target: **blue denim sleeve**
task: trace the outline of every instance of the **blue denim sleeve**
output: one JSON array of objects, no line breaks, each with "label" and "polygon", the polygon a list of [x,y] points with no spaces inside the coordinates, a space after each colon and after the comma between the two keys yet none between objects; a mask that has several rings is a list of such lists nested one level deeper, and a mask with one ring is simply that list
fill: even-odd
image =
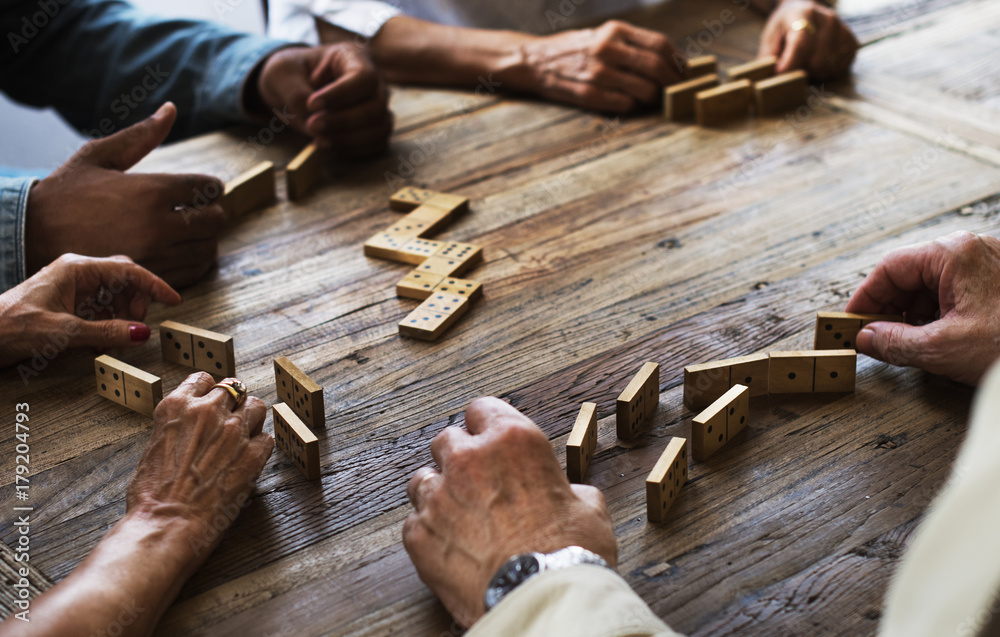
[{"label": "blue denim sleeve", "polygon": [[0,177],[0,293],[5,292],[24,281],[26,277],[24,251],[24,231],[28,192],[37,179],[33,178],[8,178]]},{"label": "blue denim sleeve", "polygon": [[0,89],[17,101],[34,106],[52,106],[72,125],[91,137],[105,136],[151,115],[164,101],[173,101],[178,107],[178,121],[171,133],[171,139],[191,136],[250,119],[244,108],[244,87],[252,71],[273,51],[291,45],[287,42],[241,33],[208,22],[166,19],[149,15],[120,0],[0,0],[0,33],[5,34],[6,46],[0,47]]}]

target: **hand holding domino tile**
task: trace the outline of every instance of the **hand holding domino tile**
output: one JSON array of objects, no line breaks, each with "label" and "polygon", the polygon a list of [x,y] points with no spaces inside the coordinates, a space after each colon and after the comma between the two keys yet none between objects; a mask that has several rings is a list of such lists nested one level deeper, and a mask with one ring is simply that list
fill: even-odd
[{"label": "hand holding domino tile", "polygon": [[1000,357],[1000,288],[1000,238],[957,231],[935,241],[898,249],[885,256],[859,287],[847,305],[847,312],[903,313],[908,323],[873,322],[863,327],[857,335],[857,351],[895,365],[912,366],[971,385],[978,385],[991,364]]}]

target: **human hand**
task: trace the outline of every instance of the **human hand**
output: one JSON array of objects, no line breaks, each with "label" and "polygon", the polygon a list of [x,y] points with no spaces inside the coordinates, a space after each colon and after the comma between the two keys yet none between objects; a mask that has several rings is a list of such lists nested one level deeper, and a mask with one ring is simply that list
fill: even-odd
[{"label": "human hand", "polygon": [[150,329],[142,323],[150,303],[154,301],[175,305],[181,302],[181,296],[161,279],[122,256],[100,259],[67,254],[60,257],[24,282],[0,296],[0,366],[6,366],[30,357],[48,347],[57,347],[60,351],[68,347],[134,347],[142,344],[150,337]]},{"label": "human hand", "polygon": [[152,435],[126,493],[127,514],[164,521],[167,525],[182,529],[192,551],[188,567],[193,571],[217,546],[225,529],[232,523],[247,500],[273,449],[273,437],[261,432],[267,409],[257,397],[248,397],[243,405],[235,409],[233,396],[221,388],[213,389],[214,379],[205,372],[197,372],[189,377],[156,407]]},{"label": "human hand", "polygon": [[[213,176],[195,174],[138,174],[125,172],[160,144],[166,137],[176,117],[176,106],[167,102],[151,117],[105,138],[88,142],[65,164],[33,187],[28,198],[25,239],[28,274],[36,272],[66,252],[98,257],[125,254],[175,286],[189,285],[204,276],[215,262],[218,236],[226,225],[226,215],[216,201],[223,193],[223,185]],[[178,211],[176,207],[184,205],[190,208]]]},{"label": "human hand", "polygon": [[389,92],[380,74],[364,49],[351,43],[346,42],[309,48],[299,47],[279,50],[267,59],[258,78],[257,87],[261,99],[271,108],[287,110],[291,117],[291,127],[315,138],[318,146],[331,149],[343,156],[373,156],[385,153],[393,127],[393,116],[388,107]]},{"label": "human hand", "polygon": [[658,101],[663,87],[682,80],[686,69],[686,58],[663,34],[612,20],[597,28],[570,31],[542,37],[527,37],[519,46],[518,61],[505,76],[511,88],[532,92],[546,98],[601,111],[628,112],[640,105],[652,105]]},{"label": "human hand", "polygon": [[436,436],[430,449],[440,471],[427,467],[418,470],[408,483],[407,492],[416,510],[407,517],[403,529],[403,541],[421,579],[430,587],[460,624],[469,627],[484,613],[484,596],[489,582],[500,566],[512,556],[526,552],[548,553],[575,544],[598,554],[614,566],[617,562],[617,547],[613,526],[601,493],[594,487],[569,483],[545,435],[537,426],[511,406],[495,398],[479,398],[467,408],[465,418],[466,430],[450,426]]},{"label": "human hand", "polygon": [[849,70],[859,47],[859,43],[849,28],[833,10],[812,0],[783,0],[771,15],[762,33],[758,57],[773,56],[778,59],[776,73],[783,73],[798,69],[805,69],[813,80],[822,81],[845,75]]},{"label": "human hand", "polygon": [[883,258],[851,298],[846,308],[848,312],[904,314],[908,324],[879,322],[869,324],[859,332],[855,343],[860,352],[895,365],[909,365],[971,385],[977,385],[1000,354],[1000,242],[997,238],[965,232],[956,232],[937,240],[892,251]]}]

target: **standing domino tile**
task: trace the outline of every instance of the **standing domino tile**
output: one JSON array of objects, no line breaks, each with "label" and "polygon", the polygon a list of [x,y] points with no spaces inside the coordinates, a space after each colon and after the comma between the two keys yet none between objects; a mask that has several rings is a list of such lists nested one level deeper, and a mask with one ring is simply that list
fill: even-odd
[{"label": "standing domino tile", "polygon": [[195,368],[219,376],[236,377],[233,337],[171,321],[164,321],[160,326],[161,349],[164,360]]},{"label": "standing domino tile", "polygon": [[687,480],[688,466],[686,439],[677,437],[672,437],[646,480],[647,518],[652,522],[661,522],[665,520],[667,513]]},{"label": "standing domino tile", "polygon": [[805,103],[808,91],[808,77],[805,71],[798,70],[755,82],[754,88],[757,116],[781,115]]},{"label": "standing domino tile", "polygon": [[749,415],[749,388],[740,384],[736,384],[717,400],[692,420],[692,456],[699,461],[705,461],[747,426]]},{"label": "standing domino tile", "polygon": [[95,358],[95,371],[98,394],[142,414],[153,416],[156,406],[162,398],[162,383],[160,378],[106,355]]},{"label": "standing domino tile", "polygon": [[325,426],[326,421],[323,388],[315,382],[286,357],[282,357],[274,360],[274,366],[276,386],[278,397],[293,410],[296,414],[306,425],[312,429]]},{"label": "standing domino tile", "polygon": [[617,436],[622,439],[629,439],[635,436],[644,422],[655,413],[658,406],[659,396],[659,364],[647,361],[618,397],[616,407],[616,422]]},{"label": "standing domino tile", "polygon": [[717,73],[717,58],[713,55],[706,55],[690,58],[687,63],[685,78],[690,79]]},{"label": "standing domino tile", "polygon": [[814,349],[818,350],[837,349],[855,349],[857,333],[867,324],[878,321],[903,322],[904,318],[900,315],[887,315],[863,314],[840,312],[818,312],[816,318]]},{"label": "standing domino tile", "polygon": [[288,200],[297,201],[304,198],[322,176],[322,156],[315,143],[309,143],[286,167],[285,171]]},{"label": "standing domino tile", "polygon": [[751,102],[751,80],[743,79],[725,84],[718,87],[697,93],[695,97],[696,122],[701,126],[713,126],[746,116]]},{"label": "standing domino tile", "polygon": [[719,85],[719,75],[708,74],[680,83],[669,86],[664,89],[664,116],[671,121],[679,121],[693,117],[695,110],[695,94]]},{"label": "standing domino tile", "polygon": [[774,56],[769,56],[730,68],[727,72],[730,81],[736,81],[746,79],[754,83],[774,76],[777,60]]},{"label": "standing domino tile", "polygon": [[765,352],[741,357],[688,366],[684,367],[684,403],[691,410],[703,409],[721,396],[730,388],[740,383],[749,387],[751,397],[768,394],[769,358]]},{"label": "standing domino tile", "polygon": [[584,402],[566,444],[566,467],[568,479],[572,482],[582,483],[596,448],[597,438],[597,428],[596,403]]},{"label": "standing domino tile", "polygon": [[314,480],[320,478],[320,471],[318,445],[318,439],[296,415],[289,406],[283,403],[273,405],[273,420],[275,439],[277,445],[308,480]]},{"label": "standing domino tile", "polygon": [[275,200],[275,174],[273,162],[265,161],[258,164],[225,184],[225,193],[220,202],[223,209],[228,217],[232,219],[240,217],[252,210],[268,205]]}]

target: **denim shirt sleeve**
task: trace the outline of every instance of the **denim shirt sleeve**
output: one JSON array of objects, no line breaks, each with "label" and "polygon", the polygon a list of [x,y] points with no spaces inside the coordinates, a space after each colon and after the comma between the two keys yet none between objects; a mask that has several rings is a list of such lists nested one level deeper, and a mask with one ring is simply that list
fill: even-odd
[{"label": "denim shirt sleeve", "polygon": [[170,140],[191,136],[250,119],[244,108],[244,88],[249,75],[267,55],[291,43],[238,32],[209,22],[157,18],[118,0],[1,0],[0,33],[6,34],[6,45],[0,48],[0,89],[16,100],[32,106],[52,106],[72,125],[91,137],[103,137],[151,115],[165,101],[171,100],[178,106],[178,120],[171,132]]},{"label": "denim shirt sleeve", "polygon": [[24,240],[25,214],[29,190],[38,179],[32,178],[8,178],[0,177],[0,293],[5,292],[24,281],[26,277],[25,266]]}]

